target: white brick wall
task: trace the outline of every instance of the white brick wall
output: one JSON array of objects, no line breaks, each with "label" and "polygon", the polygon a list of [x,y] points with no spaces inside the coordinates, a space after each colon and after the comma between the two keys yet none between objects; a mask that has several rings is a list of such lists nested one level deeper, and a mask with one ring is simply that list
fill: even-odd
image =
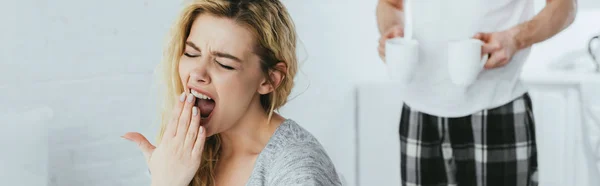
[{"label": "white brick wall", "polygon": [[[152,71],[161,58],[163,43],[172,19],[176,16],[180,3],[171,1],[145,0],[119,1],[31,0],[0,2],[2,28],[0,32],[0,112],[19,107],[33,107],[45,104],[53,109],[55,115],[49,123],[48,156],[49,186],[76,185],[149,185],[142,156],[134,144],[118,137],[128,131],[140,131],[154,139],[158,127],[156,123],[156,95]],[[302,59],[302,66],[293,95],[294,99],[282,111],[284,115],[296,120],[315,135],[325,147],[339,170],[347,179],[349,185],[354,185],[355,173],[355,127],[353,82],[384,77],[376,70],[383,67],[377,60],[376,50],[369,50],[367,55],[346,55],[352,53],[361,53],[366,45],[346,45],[350,42],[374,43],[376,36],[350,39],[348,35],[340,35],[329,28],[335,25],[357,35],[366,30],[354,30],[356,24],[373,25],[365,32],[376,33],[372,9],[366,9],[357,1],[336,13],[329,10],[340,6],[337,2],[314,1],[312,5],[302,1],[285,1],[296,23],[302,44],[299,52]],[[343,79],[332,79],[330,72],[334,68]],[[306,12],[307,8],[315,8],[319,10]],[[368,2],[366,6],[374,7],[374,2]],[[328,50],[342,47],[348,47],[341,50]],[[313,6],[318,2],[323,4]]]},{"label": "white brick wall", "polygon": [[145,185],[149,185],[149,179],[145,173],[146,167],[141,154],[135,145],[119,137],[127,131],[139,131],[154,138],[156,130],[155,113],[157,107],[151,99],[149,74],[131,74],[100,77],[75,81],[54,81],[42,84],[38,84],[34,87],[1,89],[2,95],[13,99],[1,102],[10,105],[47,105],[53,109],[55,117],[48,123],[48,159],[49,185]]},{"label": "white brick wall", "polygon": [[[0,66],[0,112],[16,108],[48,105],[54,112],[54,116],[48,123],[48,186],[95,185],[101,186],[110,185],[150,185],[142,155],[134,144],[119,137],[127,131],[138,131],[148,135],[153,141],[158,126],[156,122],[157,117],[156,87],[152,85],[154,79],[152,72],[161,57],[162,43],[170,17],[178,3],[159,3],[152,1],[69,1],[63,0],[48,2],[40,0],[36,1],[1,2],[7,5],[2,19],[7,19],[7,31],[1,31],[2,47]],[[19,185],[17,182],[8,185]]]}]

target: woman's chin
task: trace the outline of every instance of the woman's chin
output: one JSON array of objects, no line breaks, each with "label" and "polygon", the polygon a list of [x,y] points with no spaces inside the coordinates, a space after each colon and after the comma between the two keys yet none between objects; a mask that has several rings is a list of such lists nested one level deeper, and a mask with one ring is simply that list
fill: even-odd
[{"label": "woman's chin", "polygon": [[204,129],[206,133],[206,137],[208,137],[212,136],[216,134],[215,129],[214,129],[208,125],[203,125]]},{"label": "woman's chin", "polygon": [[201,119],[200,125],[203,127],[204,127],[206,133],[206,137],[208,137],[212,136],[221,132],[218,128],[219,125],[213,124],[217,121],[213,119],[214,117],[214,113],[211,113],[208,117],[204,118]]}]

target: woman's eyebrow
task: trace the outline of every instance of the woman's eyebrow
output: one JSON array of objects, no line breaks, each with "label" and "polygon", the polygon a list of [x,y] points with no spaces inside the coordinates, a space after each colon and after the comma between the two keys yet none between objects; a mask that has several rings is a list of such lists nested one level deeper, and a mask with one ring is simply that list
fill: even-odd
[{"label": "woman's eyebrow", "polygon": [[[237,62],[241,62],[241,59],[231,54],[224,52],[217,51],[213,51],[212,54],[213,55],[218,56],[216,57],[221,57],[231,59]],[[201,51],[194,43],[190,41],[185,41],[186,45],[191,47],[196,50],[200,52]]]},{"label": "woman's eyebrow", "polygon": [[224,52],[214,51],[213,50],[212,54],[218,57],[221,57],[231,59],[238,62],[242,62],[241,61],[239,58],[232,55]]},{"label": "woman's eyebrow", "polygon": [[186,43],[185,41],[186,45],[191,47],[200,52],[201,50],[200,51],[199,47],[197,47],[194,43],[190,41],[186,41]]}]

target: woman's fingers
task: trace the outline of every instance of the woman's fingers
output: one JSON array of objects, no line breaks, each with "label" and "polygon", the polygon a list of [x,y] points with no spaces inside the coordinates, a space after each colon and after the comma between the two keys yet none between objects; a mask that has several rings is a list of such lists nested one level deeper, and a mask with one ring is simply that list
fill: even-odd
[{"label": "woman's fingers", "polygon": [[199,126],[198,130],[198,134],[196,138],[195,143],[192,150],[192,157],[196,157],[201,158],[202,153],[206,139],[206,130],[203,126]]},{"label": "woman's fingers", "polygon": [[182,108],[184,104],[186,98],[186,94],[184,91],[179,97],[173,109],[171,119],[168,124],[167,123],[166,129],[163,135],[163,139],[167,138],[165,137],[171,138],[175,136],[176,134],[178,122],[182,111]]},{"label": "woman's fingers", "polygon": [[175,138],[182,142],[187,134],[191,118],[192,113],[192,108],[195,102],[195,98],[192,94],[188,94],[184,104],[183,109],[179,118],[176,135],[175,134]]},{"label": "woman's fingers", "polygon": [[145,158],[148,163],[153,152],[156,147],[151,144],[147,139],[147,138],[142,135],[142,134],[135,132],[131,132],[127,133],[123,136],[122,137],[133,142],[135,142],[143,153]]},{"label": "woman's fingers", "polygon": [[185,136],[184,148],[187,149],[192,149],[197,138],[198,132],[200,125],[201,116],[200,115],[200,111],[195,105],[192,109],[192,115],[191,122],[190,122],[186,137]]}]

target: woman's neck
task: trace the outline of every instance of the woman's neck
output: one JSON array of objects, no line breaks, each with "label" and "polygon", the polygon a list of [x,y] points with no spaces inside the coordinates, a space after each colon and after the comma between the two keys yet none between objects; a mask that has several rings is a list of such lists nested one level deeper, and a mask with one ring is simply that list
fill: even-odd
[{"label": "woman's neck", "polygon": [[238,122],[234,127],[224,132],[220,133],[222,144],[221,159],[227,159],[239,156],[258,155],[266,145],[277,128],[284,120],[284,118],[274,112],[271,119],[272,120],[268,121],[268,113],[265,113],[260,103],[251,105],[247,112]]}]

